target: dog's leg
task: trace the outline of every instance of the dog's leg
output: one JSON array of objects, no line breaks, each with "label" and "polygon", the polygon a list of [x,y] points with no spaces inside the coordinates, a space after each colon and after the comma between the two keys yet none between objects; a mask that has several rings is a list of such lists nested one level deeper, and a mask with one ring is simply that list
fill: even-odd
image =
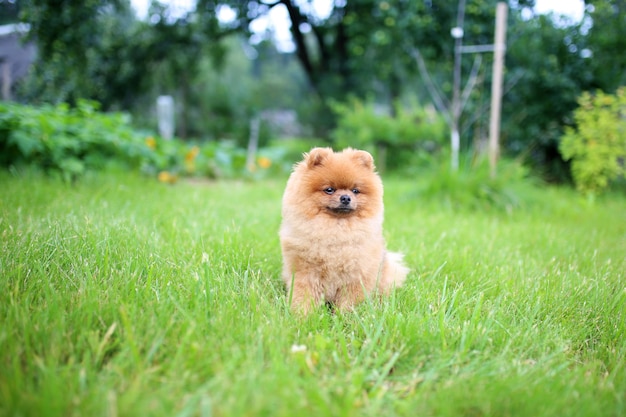
[{"label": "dog's leg", "polygon": [[319,281],[316,279],[308,279],[308,277],[296,273],[292,283],[292,285],[288,285],[288,294],[291,298],[291,307],[292,311],[305,315],[309,314],[313,310],[324,303],[322,287],[312,285],[312,282]]},{"label": "dog's leg", "polygon": [[334,300],[334,304],[336,308],[342,311],[349,310],[357,304],[364,300],[365,296],[365,291],[367,291],[362,282],[356,281],[345,285],[338,289],[337,293]]}]

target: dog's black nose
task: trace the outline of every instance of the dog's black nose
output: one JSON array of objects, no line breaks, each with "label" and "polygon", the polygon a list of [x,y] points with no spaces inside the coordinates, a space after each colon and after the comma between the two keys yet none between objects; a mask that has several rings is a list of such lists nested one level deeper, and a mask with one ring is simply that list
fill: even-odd
[{"label": "dog's black nose", "polygon": [[343,205],[349,205],[351,202],[351,197],[348,195],[342,195],[340,198],[340,203]]}]

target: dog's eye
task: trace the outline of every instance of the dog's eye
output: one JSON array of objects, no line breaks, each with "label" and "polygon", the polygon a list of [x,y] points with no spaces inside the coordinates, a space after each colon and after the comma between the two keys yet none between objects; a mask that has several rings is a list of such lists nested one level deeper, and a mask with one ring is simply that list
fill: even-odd
[{"label": "dog's eye", "polygon": [[357,188],[354,188],[351,190],[353,194],[359,194],[360,192],[361,191]]},{"label": "dog's eye", "polygon": [[335,189],[331,187],[328,187],[323,190],[326,194],[330,195],[334,193],[335,191]]}]

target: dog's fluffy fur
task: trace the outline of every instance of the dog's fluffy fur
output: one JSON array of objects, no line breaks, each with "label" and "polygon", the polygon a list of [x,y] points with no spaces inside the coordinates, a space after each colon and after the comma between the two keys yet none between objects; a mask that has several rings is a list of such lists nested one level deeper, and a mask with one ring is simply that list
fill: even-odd
[{"label": "dog's fluffy fur", "polygon": [[349,309],[369,295],[375,293],[386,294],[393,288],[402,285],[409,270],[402,263],[402,255],[386,251],[383,235],[383,184],[375,169],[373,158],[368,152],[350,149],[335,153],[331,148],[314,148],[296,165],[287,183],[283,198],[280,238],[283,257],[283,278],[287,287],[287,292],[291,297],[292,309],[305,314],[321,304],[330,303],[338,309]]}]

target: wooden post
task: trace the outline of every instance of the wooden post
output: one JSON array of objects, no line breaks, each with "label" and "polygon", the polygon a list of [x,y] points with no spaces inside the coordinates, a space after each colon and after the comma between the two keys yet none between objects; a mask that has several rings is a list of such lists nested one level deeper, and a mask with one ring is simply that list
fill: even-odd
[{"label": "wooden post", "polygon": [[508,6],[503,2],[498,2],[496,12],[496,19],[494,49],[491,102],[489,141],[489,157],[491,178],[495,178],[496,174],[496,166],[499,155],[500,120],[504,63],[504,59],[506,47],[506,30]]}]

